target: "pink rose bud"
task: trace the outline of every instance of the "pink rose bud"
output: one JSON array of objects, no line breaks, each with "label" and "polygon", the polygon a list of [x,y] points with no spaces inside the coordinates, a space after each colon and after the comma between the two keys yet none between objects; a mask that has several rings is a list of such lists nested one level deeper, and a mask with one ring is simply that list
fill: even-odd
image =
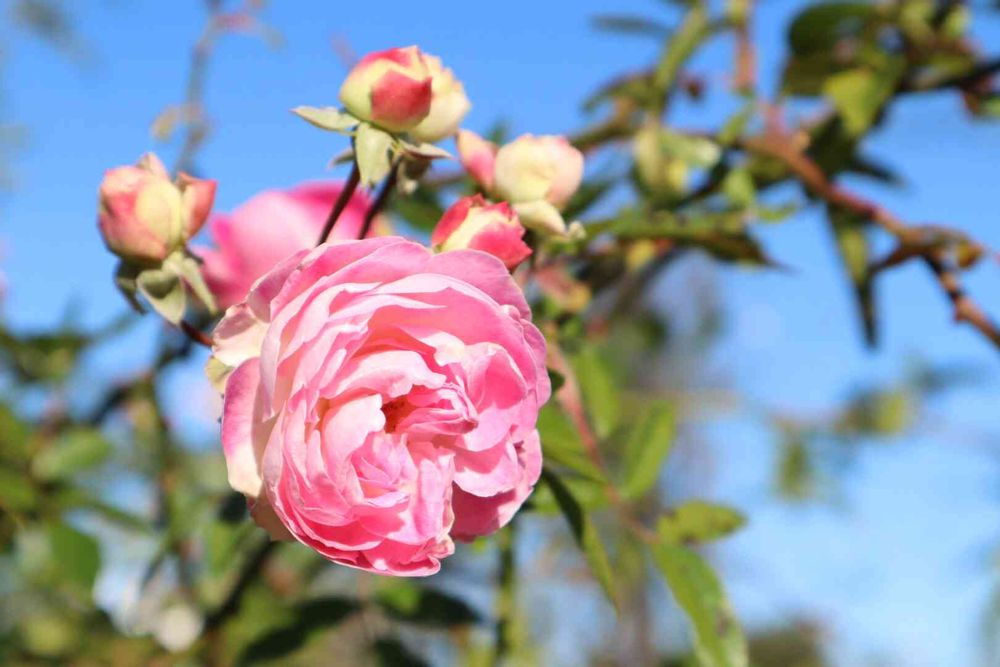
[{"label": "pink rose bud", "polygon": [[423,59],[432,78],[432,100],[429,113],[410,133],[418,141],[433,143],[455,134],[471,107],[461,82],[456,79],[450,69],[443,67],[440,58],[423,53]]},{"label": "pink rose bud", "polygon": [[114,253],[124,258],[145,262],[159,262],[184,243],[184,218],[181,192],[170,180],[167,171],[157,157],[151,153],[143,156],[136,166],[123,166],[107,171],[99,189],[99,227],[107,247]]},{"label": "pink rose bud", "polygon": [[487,141],[475,133],[467,130],[460,130],[457,135],[456,142],[460,160],[462,165],[480,186],[487,191],[491,191],[494,186],[494,170],[496,154],[498,149],[495,143]]},{"label": "pink rose bud", "polygon": [[583,155],[562,136],[535,136],[527,134],[500,148],[496,155],[494,175],[495,183],[494,188],[498,196],[515,204],[545,200],[561,211],[578,188],[582,179],[584,163]]},{"label": "pink rose bud", "polygon": [[489,204],[480,195],[462,198],[446,211],[434,230],[431,239],[433,245],[440,251],[448,251],[466,248],[486,252],[500,259],[509,269],[513,269],[531,254],[531,249],[521,240],[525,231],[513,209],[507,203]]},{"label": "pink rose bud", "polygon": [[482,252],[459,250],[433,255],[424,247],[396,236],[321,245],[292,255],[258,281],[242,303],[230,308],[215,330],[211,366],[226,375],[221,440],[231,487],[248,497],[253,519],[277,538],[297,540],[333,562],[376,573],[400,576],[427,576],[440,570],[440,561],[454,552],[454,542],[491,534],[510,521],[538,481],[543,461],[536,424],[540,407],[550,398],[545,339],[534,325],[524,296],[501,261]]},{"label": "pink rose bud", "polygon": [[[203,274],[220,307],[224,309],[243,300],[255,281],[288,256],[298,251],[315,247],[333,205],[342,190],[342,184],[334,182],[305,183],[288,190],[268,190],[257,194],[230,214],[215,214],[207,224],[216,248],[196,248],[197,253],[204,260],[202,268]],[[330,240],[356,239],[363,224],[364,215],[371,203],[359,188],[352,196],[333,229]],[[385,224],[378,217],[372,227],[372,236]]]},{"label": "pink rose bud", "polygon": [[366,55],[351,71],[340,89],[340,100],[351,114],[362,120],[370,122],[392,132],[401,132],[410,130],[427,117],[431,109],[433,78],[421,53],[415,45],[404,48],[397,48]]},{"label": "pink rose bud", "polygon": [[216,181],[196,178],[184,173],[180,173],[177,180],[177,184],[181,192],[184,215],[184,240],[189,240],[195,236],[205,223],[213,206],[217,185]]}]

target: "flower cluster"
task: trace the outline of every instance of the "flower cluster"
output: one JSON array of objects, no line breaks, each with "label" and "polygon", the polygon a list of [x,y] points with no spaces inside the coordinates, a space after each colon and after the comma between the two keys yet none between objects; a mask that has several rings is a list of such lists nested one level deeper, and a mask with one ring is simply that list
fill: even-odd
[{"label": "flower cluster", "polygon": [[[207,223],[214,245],[190,253],[186,244],[208,219],[216,184],[181,175],[174,183],[156,158],[110,172],[101,188],[100,226],[109,248],[129,267],[140,267],[136,287],[161,313],[165,310],[147,283],[150,271],[164,272],[184,260],[174,278],[227,309],[213,333],[208,375],[224,393],[222,441],[230,485],[247,497],[253,519],[278,539],[295,539],[335,562],[375,572],[399,575],[430,575],[454,549],[454,540],[487,535],[507,523],[531,492],[541,473],[541,449],[535,421],[550,392],[545,341],[512,274],[540,243],[568,234],[562,214],[582,179],[583,157],[565,138],[524,136],[500,148],[459,127],[471,107],[462,84],[440,60],[411,46],[367,55],[350,71],[339,92],[343,107],[298,107],[295,112],[316,126],[351,136],[353,173],[345,184],[315,183],[260,193],[230,214],[217,214]],[[431,234],[431,248],[392,235],[380,209],[394,184],[403,194],[412,192],[434,159],[450,156],[433,143],[455,136],[462,162],[480,193],[459,198],[443,215]],[[386,181],[376,198],[357,187]],[[183,303],[168,316],[180,325]]]}]

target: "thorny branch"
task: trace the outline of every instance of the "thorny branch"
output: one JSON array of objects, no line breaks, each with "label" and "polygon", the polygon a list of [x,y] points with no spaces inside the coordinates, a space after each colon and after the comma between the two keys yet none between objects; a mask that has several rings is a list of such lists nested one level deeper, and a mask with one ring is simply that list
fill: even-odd
[{"label": "thorny branch", "polygon": [[952,304],[955,320],[969,324],[1000,349],[1000,328],[965,291],[959,273],[948,265],[938,244],[928,242],[926,228],[908,225],[887,209],[830,181],[819,166],[785,137],[772,135],[741,139],[737,145],[746,150],[777,159],[782,162],[813,195],[831,204],[875,223],[888,233],[895,237],[908,256],[921,257],[931,270],[939,285]]}]

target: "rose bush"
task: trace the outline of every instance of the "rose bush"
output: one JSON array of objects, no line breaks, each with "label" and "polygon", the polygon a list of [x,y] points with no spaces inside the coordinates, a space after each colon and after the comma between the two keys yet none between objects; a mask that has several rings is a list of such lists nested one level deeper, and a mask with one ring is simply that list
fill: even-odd
[{"label": "rose bush", "polygon": [[[284,259],[298,251],[315,246],[334,201],[339,195],[344,185],[336,182],[316,182],[303,184],[287,190],[269,190],[257,194],[230,214],[216,214],[208,223],[209,231],[215,244],[215,248],[197,248],[204,261],[203,270],[205,278],[221,307],[226,308],[243,300],[256,280]],[[355,239],[361,229],[365,213],[370,205],[368,197],[360,189],[352,195],[331,234],[331,240]],[[373,230],[380,228],[383,223],[376,219]]]},{"label": "rose bush", "polygon": [[425,575],[434,573],[454,548],[453,538],[468,539],[491,533],[507,522],[531,491],[541,472],[541,450],[535,425],[540,407],[550,395],[543,338],[533,324],[523,295],[500,260],[480,251],[460,250],[433,255],[424,247],[395,236],[323,245],[289,257],[257,283],[243,302],[230,308],[214,332],[212,369],[226,379],[222,437],[230,484],[249,498],[254,519],[276,537],[297,539],[337,563],[384,574]]}]

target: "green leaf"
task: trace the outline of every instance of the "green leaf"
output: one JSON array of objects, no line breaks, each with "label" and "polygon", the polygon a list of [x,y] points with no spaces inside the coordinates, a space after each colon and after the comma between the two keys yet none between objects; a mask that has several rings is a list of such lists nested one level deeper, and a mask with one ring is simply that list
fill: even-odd
[{"label": "green leaf", "polygon": [[574,538],[583,552],[592,572],[613,605],[618,609],[619,599],[610,562],[606,551],[596,527],[569,489],[556,475],[546,468],[542,472],[541,478],[551,491],[561,511],[568,523]]},{"label": "green leaf", "polygon": [[33,461],[32,468],[35,475],[44,480],[64,479],[72,476],[83,470],[103,463],[112,453],[112,445],[99,430],[83,427],[78,427],[65,432],[37,455]]},{"label": "green leaf", "polygon": [[428,663],[409,649],[401,640],[395,637],[381,637],[373,642],[372,649],[378,667],[429,667]]},{"label": "green leaf", "polygon": [[180,277],[195,296],[212,315],[218,311],[214,296],[204,279],[199,261],[184,249],[168,258],[165,263],[176,275]]},{"label": "green leaf", "polygon": [[308,600],[297,604],[294,609],[293,620],[267,632],[245,646],[237,662],[238,665],[248,665],[282,659],[292,654],[304,646],[308,640],[322,631],[334,627],[348,618],[360,609],[360,605],[353,599],[337,596],[330,596]]},{"label": "green leaf", "polygon": [[0,511],[27,511],[33,509],[37,502],[37,495],[26,472],[5,466],[0,466]]},{"label": "green leaf", "polygon": [[55,587],[68,584],[70,588],[78,593],[89,597],[100,566],[100,553],[97,540],[62,522],[54,522],[46,525],[37,525],[17,533],[17,562],[22,573],[28,578],[42,586]]},{"label": "green leaf", "polygon": [[564,412],[552,403],[548,403],[540,411],[537,423],[544,459],[559,464],[584,477],[599,482],[604,482],[604,476],[585,451],[578,432]]},{"label": "green leaf", "polygon": [[851,136],[859,136],[868,130],[884,105],[891,98],[902,69],[888,66],[883,69],[856,68],[830,76],[823,85],[823,92],[828,97],[843,119],[847,133]]},{"label": "green leaf", "polygon": [[0,404],[0,461],[5,460],[22,462],[27,460],[29,453],[29,446],[31,435],[31,427],[25,422],[7,405]]},{"label": "green leaf", "polygon": [[617,425],[620,417],[620,393],[610,367],[595,345],[585,345],[582,349],[571,357],[570,361],[575,371],[587,410],[597,436],[602,439],[607,438]]},{"label": "green leaf", "polygon": [[717,139],[722,146],[730,146],[739,138],[744,134],[750,122],[753,118],[756,107],[755,102],[749,101],[737,112],[728,119],[718,133]]},{"label": "green leaf", "polygon": [[408,580],[397,580],[385,585],[378,593],[376,599],[386,615],[393,619],[417,625],[442,628],[449,628],[478,623],[481,619],[478,613],[464,601],[440,590],[419,586]]},{"label": "green leaf", "polygon": [[361,122],[351,114],[333,107],[322,107],[300,106],[292,109],[292,112],[313,125],[321,129],[342,133],[346,133]]},{"label": "green leaf", "polygon": [[813,2],[796,16],[789,27],[788,40],[792,51],[797,55],[831,51],[839,41],[848,38],[857,38],[863,35],[869,23],[876,15],[876,8],[872,3],[853,1],[837,1]]},{"label": "green leaf", "polygon": [[100,552],[98,542],[92,537],[64,523],[59,523],[52,526],[49,533],[51,549],[51,555],[60,568],[62,575],[79,586],[80,588],[89,592],[92,588],[100,567]]},{"label": "green leaf", "polygon": [[666,46],[657,66],[654,78],[654,88],[661,100],[676,82],[679,73],[683,65],[693,54],[698,47],[710,33],[710,26],[708,12],[701,2],[691,8],[680,25],[666,42]]},{"label": "green leaf", "polygon": [[394,138],[390,134],[367,123],[363,123],[358,126],[354,141],[355,158],[359,169],[362,184],[370,187],[375,185],[388,175],[391,168],[391,161],[390,152],[394,143]]},{"label": "green leaf", "polygon": [[732,204],[741,208],[752,208],[756,202],[756,187],[752,176],[749,170],[745,168],[737,168],[728,172],[722,182],[722,191]]},{"label": "green leaf", "polygon": [[658,400],[645,407],[642,414],[631,431],[625,447],[623,466],[624,473],[620,490],[625,499],[638,499],[652,489],[658,478],[663,464],[671,449],[675,433],[675,418],[672,406],[667,402]]},{"label": "green leaf", "polygon": [[679,607],[684,611],[692,627],[695,651],[699,664],[703,667],[745,667],[749,664],[746,640],[716,574],[705,560],[696,553],[686,548],[670,544],[661,544],[653,547],[654,562],[664,577]]},{"label": "green leaf", "polygon": [[841,209],[828,207],[828,213],[839,253],[854,294],[866,342],[870,347],[878,343],[878,320],[874,297],[874,283],[870,268],[872,253],[868,232],[869,222]]},{"label": "green leaf", "polygon": [[722,505],[699,500],[691,500],[667,511],[658,521],[657,530],[661,538],[669,543],[677,545],[687,545],[704,543],[724,537],[741,528],[747,522],[743,514],[732,508]]}]

